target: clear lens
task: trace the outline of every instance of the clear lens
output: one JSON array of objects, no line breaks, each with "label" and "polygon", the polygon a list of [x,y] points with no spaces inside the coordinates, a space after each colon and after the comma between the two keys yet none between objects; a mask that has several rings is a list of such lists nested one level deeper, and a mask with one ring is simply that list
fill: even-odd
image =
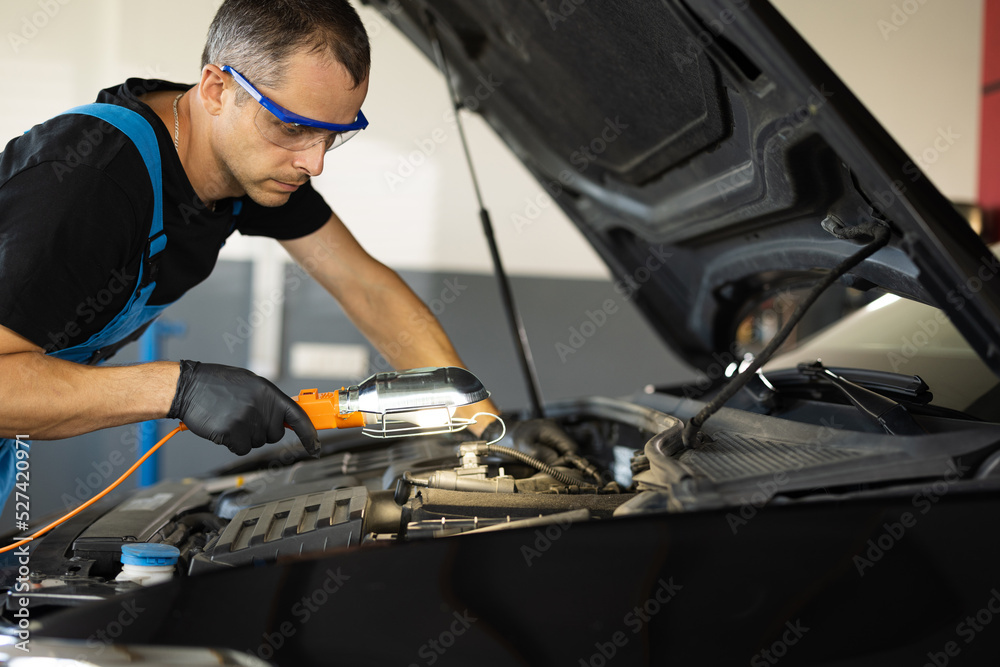
[{"label": "clear lens", "polygon": [[307,149],[321,142],[325,142],[325,150],[329,151],[339,146],[355,135],[359,130],[337,132],[296,124],[283,122],[262,106],[258,106],[258,110],[255,116],[255,125],[263,137],[272,143],[283,148],[294,151],[299,151]]}]

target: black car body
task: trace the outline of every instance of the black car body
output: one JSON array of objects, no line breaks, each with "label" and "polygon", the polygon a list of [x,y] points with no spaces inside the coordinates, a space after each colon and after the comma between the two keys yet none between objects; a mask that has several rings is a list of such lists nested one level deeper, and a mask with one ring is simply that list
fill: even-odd
[{"label": "black car body", "polygon": [[[987,522],[1000,511],[1000,427],[993,416],[1000,359],[1000,281],[981,281],[973,294],[968,279],[997,266],[987,248],[843,84],[771,6],[761,1],[648,2],[372,0],[428,56],[446,62],[460,100],[489,75],[505,83],[477,108],[591,242],[658,333],[698,369],[719,368],[700,385],[663,386],[625,398],[589,397],[545,406],[545,415],[569,433],[575,452],[598,471],[591,477],[561,459],[558,467],[578,482],[566,485],[523,464],[487,457],[485,479],[513,476],[517,493],[468,492],[409,483],[459,466],[460,437],[443,435],[384,442],[349,436],[328,440],[320,461],[304,459],[292,447],[235,465],[211,478],[161,483],[115,505],[94,505],[35,544],[31,558],[32,637],[60,650],[89,650],[110,661],[108,643],[226,648],[280,665],[329,664],[622,664],[791,665],[982,664],[1000,654],[1000,547]],[[723,369],[745,359],[735,342],[740,323],[768,296],[819,281],[869,242],[874,228],[887,231],[886,245],[839,277],[839,284],[863,293],[896,295],[931,308],[912,324],[931,321],[960,334],[986,388],[962,403],[942,401],[910,365],[903,376],[882,365],[836,366],[837,383],[796,360],[750,381],[686,441],[682,429],[727,382]],[[169,542],[181,549],[181,565],[172,581],[150,588],[114,582],[122,543]],[[516,446],[542,457],[554,436],[524,430]],[[17,594],[7,601],[7,633],[17,637]],[[513,428],[525,415],[506,415]]]}]

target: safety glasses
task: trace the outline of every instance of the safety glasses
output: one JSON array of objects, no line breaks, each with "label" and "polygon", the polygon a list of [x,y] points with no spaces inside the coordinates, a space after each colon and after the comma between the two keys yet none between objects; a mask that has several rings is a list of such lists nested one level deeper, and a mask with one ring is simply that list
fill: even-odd
[{"label": "safety glasses", "polygon": [[354,122],[349,124],[334,124],[319,121],[298,115],[279,105],[264,95],[237,71],[229,66],[222,66],[222,70],[232,75],[235,81],[260,104],[254,118],[255,125],[263,137],[277,146],[294,151],[305,150],[321,142],[325,142],[325,150],[329,151],[341,145],[360,131],[368,126],[368,121],[360,110]]}]

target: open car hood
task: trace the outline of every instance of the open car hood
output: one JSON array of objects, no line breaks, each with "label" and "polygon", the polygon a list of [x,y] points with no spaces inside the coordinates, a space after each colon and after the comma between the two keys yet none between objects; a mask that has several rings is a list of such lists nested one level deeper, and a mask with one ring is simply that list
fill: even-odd
[{"label": "open car hood", "polygon": [[706,367],[714,354],[728,350],[740,320],[766,292],[818,277],[861,248],[858,242],[835,239],[823,226],[851,227],[877,219],[891,227],[890,243],[843,277],[843,283],[863,290],[874,287],[942,309],[994,372],[1000,374],[1000,281],[991,281],[1000,265],[964,220],[824,62],[769,3],[759,0],[586,2],[575,0],[370,0],[436,63],[429,25],[433,22],[459,96],[476,100],[476,108],[586,236],[660,336],[695,367]]}]

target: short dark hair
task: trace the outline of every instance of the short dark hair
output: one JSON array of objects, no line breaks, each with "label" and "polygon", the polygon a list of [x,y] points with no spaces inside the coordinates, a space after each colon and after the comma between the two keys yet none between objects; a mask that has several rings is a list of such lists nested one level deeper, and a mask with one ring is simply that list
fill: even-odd
[{"label": "short dark hair", "polygon": [[217,12],[210,27],[202,59],[202,68],[207,64],[230,65],[256,85],[274,88],[280,87],[283,65],[294,52],[301,48],[319,52],[326,51],[347,69],[356,87],[367,78],[370,67],[370,45],[366,31],[356,11],[347,0],[225,0]]}]

